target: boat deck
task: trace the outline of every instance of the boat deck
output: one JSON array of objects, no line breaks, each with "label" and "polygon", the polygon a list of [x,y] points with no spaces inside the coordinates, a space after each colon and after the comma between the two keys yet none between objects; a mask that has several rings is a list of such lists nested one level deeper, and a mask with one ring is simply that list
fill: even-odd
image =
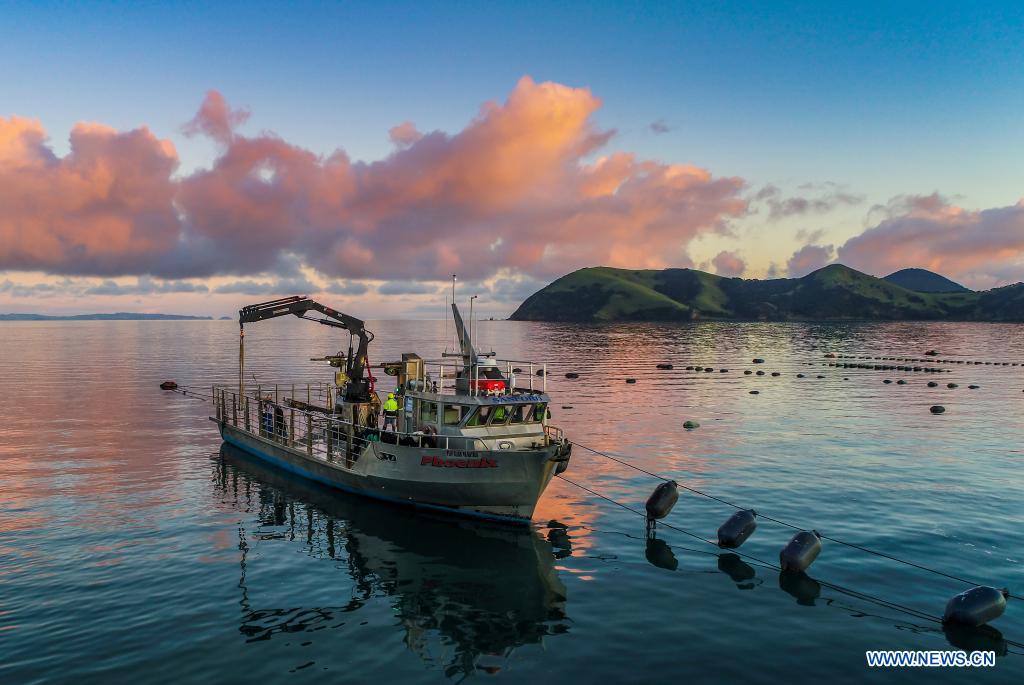
[{"label": "boat deck", "polygon": [[[329,410],[335,395],[333,387],[324,382],[250,387],[240,396],[236,388],[213,386],[214,415],[209,418],[217,423],[290,449],[305,452],[307,457],[352,470],[371,442],[424,449],[437,449],[468,454],[495,451],[482,437],[389,430],[353,424]],[[537,424],[538,434],[544,444],[561,443],[563,435],[557,427]],[[518,389],[504,396],[531,398],[530,389]],[[416,393],[425,397],[429,393]]]}]

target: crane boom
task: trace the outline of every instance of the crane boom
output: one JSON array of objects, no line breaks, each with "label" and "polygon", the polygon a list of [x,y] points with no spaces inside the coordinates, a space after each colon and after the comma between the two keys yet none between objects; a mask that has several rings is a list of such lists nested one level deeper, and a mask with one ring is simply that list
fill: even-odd
[{"label": "crane boom", "polygon": [[[282,316],[291,315],[325,325],[348,330],[352,336],[358,339],[358,346],[354,351],[350,341],[346,364],[346,373],[350,381],[346,389],[345,400],[349,402],[366,402],[370,400],[370,384],[365,375],[369,342],[373,340],[373,334],[366,329],[363,321],[333,309],[304,296],[292,296],[286,298],[245,306],[239,312],[239,323],[241,328],[247,323],[252,323]],[[318,312],[327,318],[306,317],[308,312]]]}]

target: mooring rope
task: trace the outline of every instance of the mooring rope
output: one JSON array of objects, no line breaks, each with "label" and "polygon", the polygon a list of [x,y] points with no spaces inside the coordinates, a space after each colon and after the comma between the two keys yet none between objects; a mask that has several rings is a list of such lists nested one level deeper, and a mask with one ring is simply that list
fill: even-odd
[{"label": "mooring rope", "polygon": [[203,401],[208,401],[212,400],[212,395],[202,393],[195,390],[188,386],[180,386],[171,390],[186,397]]},{"label": "mooring rope", "polygon": [[[823,534],[818,534],[822,539],[909,566],[968,585],[977,586],[984,584],[975,581],[951,574],[885,553]],[[675,480],[647,470],[620,458],[571,440],[574,445],[600,456],[604,457],[652,477],[668,482]],[[747,510],[751,509],[686,485],[682,483],[675,481],[678,487],[698,495],[721,503],[739,510]],[[757,517],[794,530],[808,530],[803,527],[766,515],[757,510]],[[1018,596],[1009,594],[1009,598],[1022,599]]]},{"label": "mooring rope", "polygon": [[[909,614],[941,624],[941,619],[936,616],[877,597],[854,591],[838,585],[815,579],[821,585],[855,596],[867,598],[881,605],[896,608]],[[646,513],[616,500],[568,478],[560,474],[559,478],[601,499],[614,504],[630,512],[646,518]],[[657,522],[660,527],[665,527],[710,545],[718,547],[717,543],[695,533],[661,520]],[[735,549],[730,549],[729,552],[751,560],[763,566],[779,572],[783,571],[782,567],[774,563]]]},{"label": "mooring rope", "polygon": [[[942,624],[942,619],[935,615],[874,595],[862,592],[828,581],[815,578],[815,582],[823,586],[843,594],[879,605],[920,619]],[[557,476],[568,483],[599,498],[647,519],[646,513],[614,499],[566,477],[562,473]],[[657,525],[680,533],[718,548],[718,543],[695,533],[661,520]],[[729,552],[752,561],[764,567],[783,573],[783,569],[779,565],[736,549],[728,549]],[[1004,638],[1007,644],[1020,648],[1024,648],[1024,644]]]}]

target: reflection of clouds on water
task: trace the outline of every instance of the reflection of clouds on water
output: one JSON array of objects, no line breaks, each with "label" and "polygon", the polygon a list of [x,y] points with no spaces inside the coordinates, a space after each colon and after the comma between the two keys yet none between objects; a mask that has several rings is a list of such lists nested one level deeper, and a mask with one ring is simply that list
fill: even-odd
[{"label": "reflection of clouds on water", "polygon": [[[273,640],[274,636],[336,628],[360,619],[359,613],[368,603],[386,599],[405,633],[404,644],[428,663],[440,665],[449,676],[501,668],[501,663],[519,646],[540,643],[545,636],[567,632],[566,591],[554,566],[555,556],[572,548],[566,529],[553,524],[548,530],[549,541],[530,529],[423,513],[329,491],[292,478],[264,466],[225,445],[217,462],[214,483],[225,501],[245,501],[257,520],[256,528],[239,526],[239,541],[243,614],[239,629],[248,641]],[[314,558],[335,560],[352,586],[349,600],[330,606],[265,606],[245,578],[259,562],[253,555],[259,546],[280,541],[300,544]]]}]

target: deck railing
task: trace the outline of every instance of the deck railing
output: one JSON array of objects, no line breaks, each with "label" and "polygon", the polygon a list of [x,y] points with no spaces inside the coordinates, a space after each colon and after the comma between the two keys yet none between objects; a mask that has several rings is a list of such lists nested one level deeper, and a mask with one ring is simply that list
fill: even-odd
[{"label": "deck railing", "polygon": [[[479,389],[481,378],[479,365],[475,365],[469,388],[469,394],[473,396],[488,394],[508,395],[517,392],[546,392],[547,372],[547,364],[521,360],[495,359],[495,363],[507,381],[505,388],[499,391],[484,391]],[[456,394],[455,379],[464,369],[464,365],[460,357],[456,362],[450,358],[438,360],[423,360],[422,371],[419,376],[408,381],[410,390],[433,392],[440,394]],[[517,377],[523,374],[528,374],[528,385],[519,386]]]},{"label": "deck railing", "polygon": [[334,388],[327,383],[248,387],[240,397],[235,387],[212,386],[216,421],[229,425],[248,434],[270,440],[288,448],[305,450],[307,455],[350,469],[354,467],[368,443],[376,442],[384,446],[390,444],[423,448],[468,451],[490,451],[481,438],[389,431],[353,424],[332,412]]},{"label": "deck railing", "polygon": [[545,434],[549,442],[554,443],[561,443],[565,437],[562,429],[551,425],[545,424],[544,429]]}]

